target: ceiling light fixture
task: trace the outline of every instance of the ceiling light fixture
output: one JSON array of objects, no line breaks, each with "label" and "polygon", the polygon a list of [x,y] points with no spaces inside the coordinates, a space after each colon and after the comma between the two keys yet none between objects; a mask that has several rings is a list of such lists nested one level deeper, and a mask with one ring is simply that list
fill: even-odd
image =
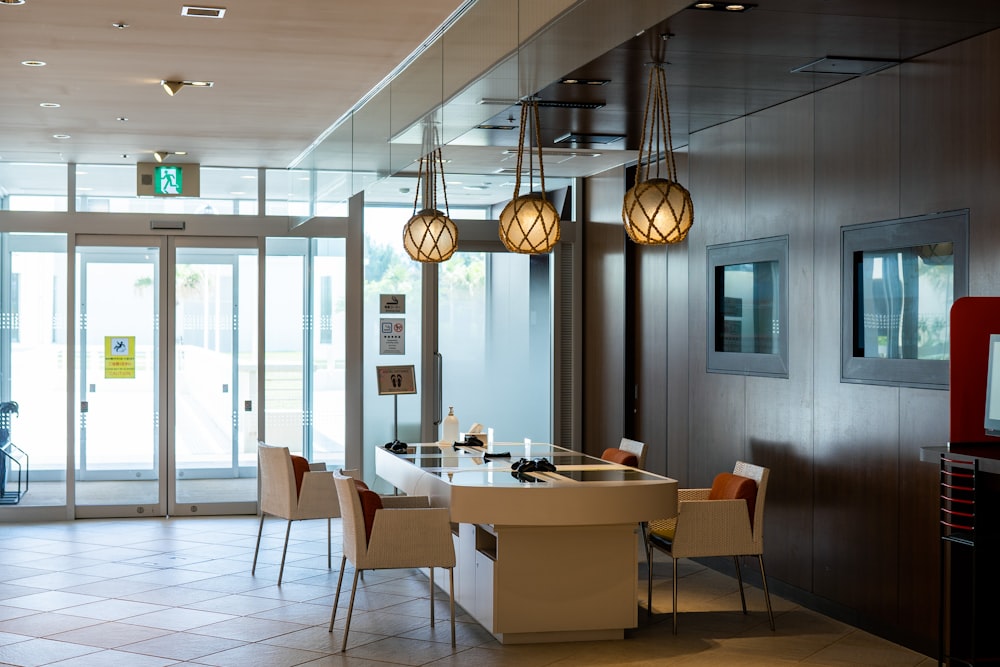
[{"label": "ceiling light fixture", "polygon": [[22,65],[30,67],[41,67],[46,66],[47,63],[45,61],[35,60],[26,60],[21,62]]},{"label": "ceiling light fixture", "polygon": [[161,80],[160,84],[169,96],[173,96],[183,88],[188,86],[204,88],[214,86],[214,82],[210,81],[191,81],[187,80],[179,81],[175,81]]},{"label": "ceiling light fixture", "polygon": [[689,6],[689,8],[701,10],[708,10],[721,11],[733,13],[740,13],[745,12],[757,6],[756,4],[723,2],[697,2]]},{"label": "ceiling light fixture", "polygon": [[600,86],[610,83],[610,79],[574,78],[565,78],[560,80],[560,84],[571,85]]},{"label": "ceiling light fixture", "polygon": [[61,106],[59,103],[49,102],[43,102],[38,105],[43,108],[58,108]]},{"label": "ceiling light fixture", "polygon": [[154,151],[153,155],[156,162],[161,163],[171,154],[167,151]]},{"label": "ceiling light fixture", "polygon": [[[521,103],[520,133],[517,154],[517,166],[513,198],[504,208],[499,217],[499,236],[506,248],[512,252],[527,254],[540,254],[550,252],[559,240],[561,233],[559,215],[554,206],[546,197],[542,153],[538,115],[538,100],[533,96]],[[528,147],[529,159],[529,194],[520,195],[520,190],[523,156],[525,148],[525,128],[529,123],[533,125],[533,133],[529,133]],[[541,192],[533,193],[532,161],[533,157],[532,136],[538,145],[538,156]]]},{"label": "ceiling light fixture", "polygon": [[61,140],[70,139],[72,135],[64,134],[55,134],[51,136],[55,139]]},{"label": "ceiling light fixture", "polygon": [[[433,150],[421,157],[419,161],[416,191],[414,201],[414,213],[403,228],[403,245],[408,255],[415,261],[426,263],[438,263],[449,260],[457,248],[458,236],[457,226],[450,217],[448,204],[443,161],[436,128],[427,128],[425,132],[425,147],[434,146]],[[437,184],[440,179],[445,211],[439,210],[437,206]],[[422,209],[417,211],[417,203],[421,201]]]},{"label": "ceiling light fixture", "polygon": [[110,25],[115,28],[119,30],[123,30],[129,28],[130,26],[131,25],[123,22],[115,22]]},{"label": "ceiling light fixture", "polygon": [[[634,242],[645,245],[678,244],[685,239],[693,223],[693,203],[689,192],[677,182],[677,172],[670,134],[670,123],[665,74],[662,62],[656,62],[650,71],[636,174],[636,183],[626,194],[623,201],[622,218],[627,233]],[[660,164],[665,162],[666,178],[660,178]],[[649,179],[651,163],[655,163],[655,177]],[[665,152],[661,160],[661,150]]]},{"label": "ceiling light fixture", "polygon": [[9,5],[21,5],[25,3],[25,0],[0,0],[0,4]]}]

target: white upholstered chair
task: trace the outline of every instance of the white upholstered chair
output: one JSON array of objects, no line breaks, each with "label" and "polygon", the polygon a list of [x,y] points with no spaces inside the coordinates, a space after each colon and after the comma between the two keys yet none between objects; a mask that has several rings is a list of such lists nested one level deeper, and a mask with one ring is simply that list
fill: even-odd
[{"label": "white upholstered chair", "polygon": [[638,460],[638,464],[636,467],[645,470],[647,447],[646,443],[623,437],[618,448],[630,453],[635,454]]},{"label": "white upholstered chair", "polygon": [[[744,615],[747,611],[739,560],[739,556],[756,556],[759,562],[770,627],[775,630],[773,615],[763,562],[763,534],[764,504],[769,474],[768,468],[737,461],[732,474],[722,473],[716,476],[711,489],[679,489],[678,494],[678,513],[676,517],[649,522],[647,540],[647,557],[651,563],[652,549],[656,548],[671,556],[673,568],[673,632],[677,632],[678,582],[677,559],[732,555],[734,559]],[[649,566],[647,608],[652,611],[652,567]]]},{"label": "white upholstered chair", "polygon": [[251,574],[255,574],[265,515],[270,515],[286,519],[287,523],[277,585],[282,583],[283,573],[292,521],[327,518],[328,558],[328,569],[332,566],[332,547],[330,519],[341,516],[332,472],[312,469],[304,458],[290,454],[288,448],[259,443],[258,452],[260,483],[260,521]]},{"label": "white upholstered chair", "polygon": [[[343,556],[329,627],[332,632],[337,612],[344,572],[348,560],[355,568],[341,651],[346,649],[359,574],[364,570],[377,569],[428,568],[430,573],[430,619],[434,625],[434,567],[446,568],[449,572],[451,631],[451,644],[455,644],[454,568],[456,560],[450,522],[450,511],[446,508],[430,508],[425,497],[393,496],[381,497],[366,489],[360,490],[354,479],[337,474],[333,477],[342,510]],[[407,499],[408,507],[398,507],[401,499]],[[412,507],[419,503],[424,507]]]}]

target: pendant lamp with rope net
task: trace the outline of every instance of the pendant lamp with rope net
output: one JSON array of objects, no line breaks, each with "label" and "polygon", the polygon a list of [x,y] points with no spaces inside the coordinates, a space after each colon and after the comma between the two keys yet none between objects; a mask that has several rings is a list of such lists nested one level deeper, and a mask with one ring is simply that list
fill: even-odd
[{"label": "pendant lamp with rope net", "polygon": [[[506,248],[512,252],[527,254],[542,254],[550,252],[559,240],[561,233],[559,215],[554,206],[546,197],[544,172],[538,120],[538,100],[533,98],[522,101],[519,140],[517,152],[515,186],[512,200],[504,207],[499,217],[499,237]],[[530,192],[533,184],[532,162],[533,158],[532,133],[529,133],[529,194],[520,195],[520,190],[526,126],[532,120],[534,141],[538,148],[538,156],[541,193]]]},{"label": "pendant lamp with rope net", "polygon": [[[414,203],[414,214],[404,226],[403,235],[404,249],[413,260],[425,263],[438,263],[446,261],[452,256],[457,248],[458,232],[456,224],[451,220],[448,205],[441,150],[439,146],[420,158],[418,169],[418,177]],[[437,184],[440,179],[445,211],[439,210],[437,204]],[[417,206],[422,200],[422,209],[418,211]]]},{"label": "pendant lamp with rope net", "polygon": [[[623,201],[622,218],[629,237],[636,243],[647,245],[676,244],[685,239],[693,223],[693,203],[689,192],[677,182],[677,171],[670,133],[670,122],[665,73],[662,62],[655,62],[650,70],[647,97],[644,114],[635,185],[627,191]],[[660,176],[661,163],[665,165],[666,179]],[[663,160],[658,159],[662,150],[666,151]],[[651,164],[656,164],[651,179]]]}]

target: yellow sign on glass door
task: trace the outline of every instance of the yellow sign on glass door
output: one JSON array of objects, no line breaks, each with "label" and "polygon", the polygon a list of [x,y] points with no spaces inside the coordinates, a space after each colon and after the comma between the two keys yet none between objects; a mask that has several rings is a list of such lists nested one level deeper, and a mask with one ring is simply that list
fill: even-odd
[{"label": "yellow sign on glass door", "polygon": [[135,336],[105,336],[105,379],[135,379]]}]

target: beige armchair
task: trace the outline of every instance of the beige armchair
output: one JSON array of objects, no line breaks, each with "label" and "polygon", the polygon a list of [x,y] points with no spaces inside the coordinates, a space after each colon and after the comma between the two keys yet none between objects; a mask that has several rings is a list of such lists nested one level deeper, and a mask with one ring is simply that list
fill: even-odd
[{"label": "beige armchair", "polygon": [[647,445],[642,442],[623,437],[618,448],[635,455],[638,462],[636,467],[644,470],[646,461]]},{"label": "beige armchair", "polygon": [[[449,569],[449,580],[451,629],[451,644],[455,644],[454,568],[456,561],[448,508],[429,508],[427,498],[406,496],[397,497],[391,496],[382,497],[356,484],[352,478],[335,474],[334,481],[342,510],[343,558],[329,628],[332,633],[337,611],[345,567],[348,559],[355,569],[341,651],[346,649],[359,574],[364,570],[375,569],[428,568],[430,573],[430,619],[434,625],[434,567]],[[408,507],[399,507],[403,498]],[[419,502],[423,507],[412,507]]]},{"label": "beige armchair", "polygon": [[287,523],[277,584],[281,585],[292,521],[323,518],[327,519],[328,557],[328,568],[332,567],[332,547],[330,519],[341,516],[332,472],[312,469],[304,458],[290,454],[288,448],[259,443],[258,452],[260,483],[260,521],[251,574],[255,574],[265,515],[270,515],[286,519]]},{"label": "beige armchair", "polygon": [[[673,632],[677,632],[678,592],[677,559],[722,556],[733,556],[740,590],[743,613],[747,611],[739,560],[739,556],[756,556],[759,561],[770,627],[775,630],[773,615],[763,562],[763,532],[764,504],[769,474],[769,469],[738,461],[732,474],[722,473],[715,478],[712,489],[682,489],[678,491],[678,513],[676,517],[649,522],[647,540],[647,557],[651,563],[652,549],[657,548],[672,557],[673,573]],[[652,611],[652,566],[649,566],[647,608]]]}]

